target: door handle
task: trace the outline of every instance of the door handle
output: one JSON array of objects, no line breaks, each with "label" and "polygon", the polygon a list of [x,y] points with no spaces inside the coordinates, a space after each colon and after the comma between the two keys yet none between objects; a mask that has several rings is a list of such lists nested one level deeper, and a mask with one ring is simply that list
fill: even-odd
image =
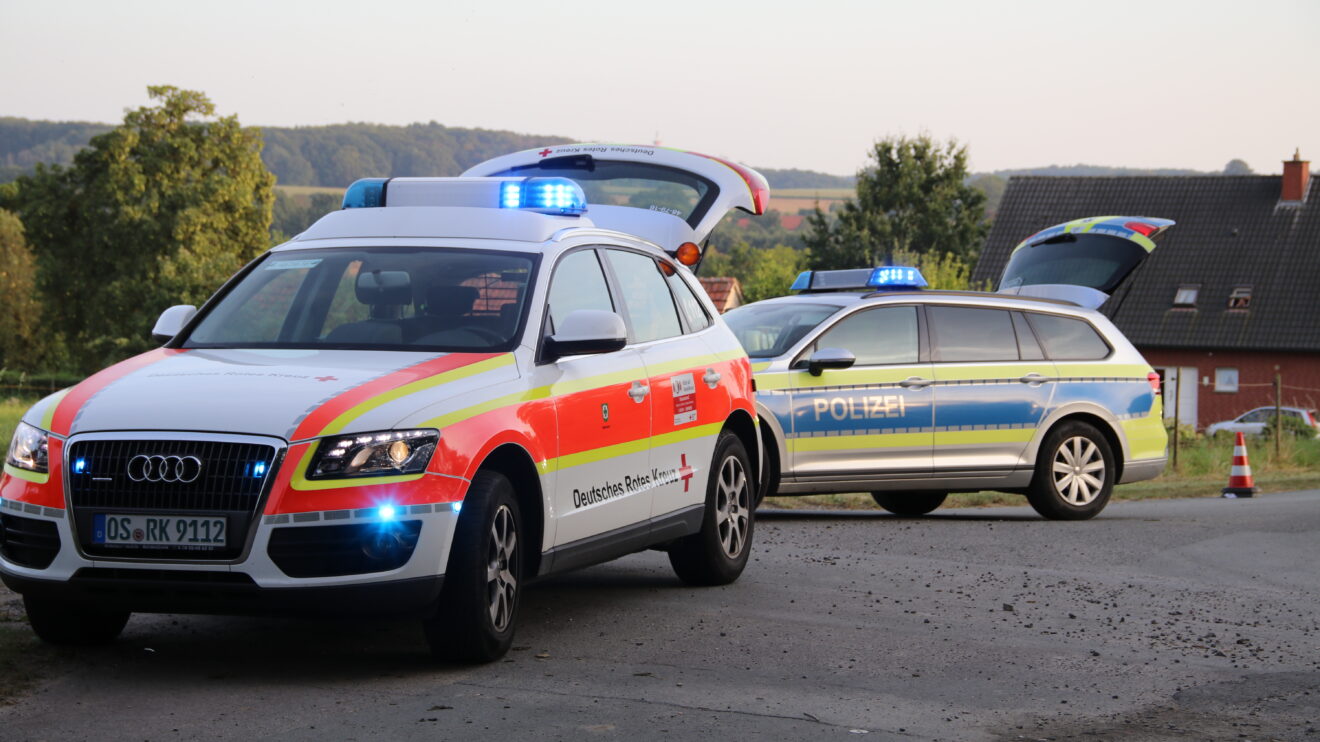
[{"label": "door handle", "polygon": [[643,383],[639,381],[634,381],[627,393],[634,401],[641,404],[649,393],[649,385]]},{"label": "door handle", "polygon": [[933,380],[914,376],[897,383],[902,387],[918,389],[933,384]]},{"label": "door handle", "polygon": [[702,378],[709,388],[715,389],[723,376],[717,372],[712,368],[708,368]]},{"label": "door handle", "polygon": [[1049,378],[1033,372],[1020,377],[1019,381],[1022,383],[1034,386],[1038,386],[1051,380]]}]

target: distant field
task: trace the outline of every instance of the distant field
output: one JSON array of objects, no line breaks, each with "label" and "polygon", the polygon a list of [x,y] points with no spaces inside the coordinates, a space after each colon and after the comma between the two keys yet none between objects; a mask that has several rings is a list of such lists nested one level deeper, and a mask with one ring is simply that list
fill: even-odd
[{"label": "distant field", "polygon": [[322,193],[340,196],[344,193],[344,188],[314,186],[292,185],[275,185],[276,189],[284,193],[289,196],[307,198],[314,194]]},{"label": "distant field", "polygon": [[823,201],[828,200],[839,200],[850,198],[855,194],[855,190],[850,188],[818,188],[776,189],[771,187],[771,198],[801,198],[812,200],[818,198]]}]

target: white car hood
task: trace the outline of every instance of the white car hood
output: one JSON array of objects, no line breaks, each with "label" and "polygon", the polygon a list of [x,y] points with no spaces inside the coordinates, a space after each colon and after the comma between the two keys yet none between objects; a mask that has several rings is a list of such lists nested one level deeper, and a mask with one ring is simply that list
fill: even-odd
[{"label": "white car hood", "polygon": [[[139,430],[191,431],[260,434],[289,439],[301,420],[324,403],[364,383],[444,354],[376,351],[258,350],[190,350],[147,365],[109,383],[84,403],[74,419],[70,434],[100,431]],[[360,420],[361,425],[381,424],[370,416]],[[367,429],[356,425],[345,432]]]}]

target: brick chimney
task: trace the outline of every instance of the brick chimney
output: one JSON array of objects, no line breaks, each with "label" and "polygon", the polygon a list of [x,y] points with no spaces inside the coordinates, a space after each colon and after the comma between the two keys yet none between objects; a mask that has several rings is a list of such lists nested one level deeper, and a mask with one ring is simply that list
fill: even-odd
[{"label": "brick chimney", "polygon": [[1310,175],[1309,170],[1309,161],[1300,159],[1299,147],[1295,152],[1292,160],[1284,161],[1283,166],[1281,201],[1288,202],[1302,202],[1306,195]]}]

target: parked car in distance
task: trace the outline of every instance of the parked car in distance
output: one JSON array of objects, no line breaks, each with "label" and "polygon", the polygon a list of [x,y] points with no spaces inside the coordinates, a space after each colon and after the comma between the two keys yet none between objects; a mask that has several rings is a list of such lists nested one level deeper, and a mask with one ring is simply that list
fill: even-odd
[{"label": "parked car in distance", "polygon": [[1316,410],[1297,407],[1280,407],[1266,406],[1252,409],[1231,420],[1217,422],[1207,426],[1206,435],[1213,435],[1221,431],[1232,433],[1241,432],[1248,435],[1261,435],[1265,433],[1270,420],[1277,412],[1284,417],[1297,419],[1316,430],[1316,437],[1320,437],[1320,414]]}]

